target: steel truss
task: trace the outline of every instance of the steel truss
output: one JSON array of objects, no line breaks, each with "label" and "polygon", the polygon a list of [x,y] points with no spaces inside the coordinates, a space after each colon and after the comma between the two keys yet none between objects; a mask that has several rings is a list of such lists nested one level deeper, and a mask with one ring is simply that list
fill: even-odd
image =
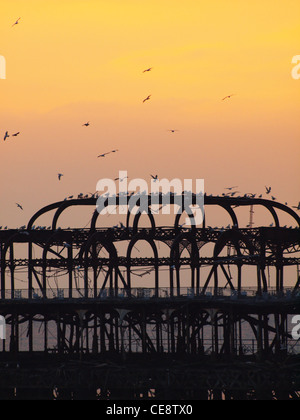
[{"label": "steel truss", "polygon": [[[287,266],[299,266],[300,218],[293,210],[273,201],[252,198],[212,197],[205,196],[205,206],[221,206],[229,215],[232,223],[226,228],[214,228],[206,226],[205,218],[201,227],[192,226],[188,228],[180,227],[181,212],[176,216],[173,227],[157,227],[149,204],[149,228],[140,228],[141,212],[134,215],[128,212],[125,227],[97,228],[99,213],[94,210],[89,229],[59,229],[59,220],[64,211],[74,206],[96,206],[97,198],[70,200],[52,204],[38,211],[31,219],[25,229],[0,231],[1,255],[1,287],[0,312],[6,320],[10,337],[3,344],[0,360],[18,360],[26,355],[42,354],[56,361],[62,358],[81,360],[104,357],[123,364],[132,357],[155,357],[161,361],[168,356],[180,360],[187,357],[198,360],[246,360],[250,361],[279,360],[294,352],[297,345],[291,335],[290,317],[300,312],[300,278],[289,288],[285,287],[284,271]],[[274,221],[274,227],[240,228],[235,209],[244,206],[262,206],[269,211]],[[55,211],[50,229],[35,229],[38,219],[51,211]],[[295,228],[280,227],[278,210],[290,215],[295,221]],[[137,257],[132,253],[141,241],[151,246],[152,256],[142,254]],[[250,267],[255,274],[256,287],[247,287],[247,271]],[[17,287],[19,270],[25,271],[26,287],[21,290]],[[21,244],[26,245],[26,256],[15,259],[15,248]],[[239,391],[228,384],[218,390],[233,396]],[[210,243],[211,255],[205,256],[201,250]],[[160,244],[170,251],[167,256],[160,256]],[[144,287],[143,281],[151,277],[152,287]],[[116,205],[124,205],[124,197],[116,197]],[[162,269],[169,283],[161,285]],[[126,244],[125,252],[118,252],[119,244]],[[289,394],[297,395],[298,389],[288,389]],[[141,287],[132,286],[139,277]],[[157,204],[163,203],[163,197],[159,194]],[[35,249],[40,249],[39,257],[35,257]],[[175,204],[175,198],[171,193],[170,202]],[[197,381],[193,380],[190,384],[192,390]],[[270,283],[270,268],[274,277]],[[158,393],[159,384],[154,387]]]}]

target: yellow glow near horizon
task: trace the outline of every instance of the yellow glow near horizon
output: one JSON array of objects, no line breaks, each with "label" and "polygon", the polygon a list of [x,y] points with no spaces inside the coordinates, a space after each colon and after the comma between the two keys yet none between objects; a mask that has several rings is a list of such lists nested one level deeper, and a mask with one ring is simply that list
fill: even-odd
[{"label": "yellow glow near horizon", "polygon": [[[289,95],[295,102],[296,93],[289,76],[291,59],[297,52],[300,31],[298,21],[300,6],[298,1],[281,2],[267,1],[262,2],[220,1],[205,2],[196,0],[183,2],[175,1],[103,1],[99,0],[79,1],[28,1],[17,0],[1,4],[0,31],[1,47],[0,53],[6,57],[8,65],[7,83],[0,86],[6,95],[5,108],[3,102],[0,109],[37,110],[48,110],[57,106],[80,101],[116,101],[122,103],[135,103],[148,89],[153,90],[157,100],[163,102],[171,98],[205,101],[219,98],[235,89],[241,96],[252,99],[259,93],[261,100],[281,100],[283,95]],[[155,74],[146,80],[140,75],[145,66],[155,67]],[[11,28],[11,24],[20,16],[20,25]]]}]

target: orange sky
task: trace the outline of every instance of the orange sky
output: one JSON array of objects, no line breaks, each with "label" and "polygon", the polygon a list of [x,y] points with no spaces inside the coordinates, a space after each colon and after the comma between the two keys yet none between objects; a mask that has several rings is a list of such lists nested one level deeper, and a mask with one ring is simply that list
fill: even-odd
[{"label": "orange sky", "polygon": [[[300,54],[299,0],[232,1],[172,0],[16,0],[10,1],[0,0],[0,54],[7,60],[6,80],[0,80],[0,157],[1,195],[0,226],[16,227],[27,223],[31,215],[41,207],[70,195],[95,191],[97,181],[102,178],[115,178],[120,170],[127,170],[130,177],[147,178],[153,172],[163,178],[204,178],[207,193],[222,194],[226,186],[239,185],[239,191],[263,193],[266,185],[272,185],[274,194],[280,201],[295,205],[299,202],[300,127],[299,123],[300,81],[292,78],[292,57]],[[118,148],[118,153],[101,160],[96,155]],[[21,133],[19,137],[2,140],[6,130]],[[15,202],[23,203],[24,213],[16,207]],[[223,96],[236,93],[230,100],[222,101]],[[58,182],[57,172],[64,173],[63,181]],[[151,100],[143,104],[142,99],[151,94]],[[92,122],[90,127],[81,127],[86,120]],[[142,73],[147,67],[153,67],[152,72]],[[166,131],[174,128],[181,131],[174,133]],[[11,26],[21,16],[19,25]]]}]

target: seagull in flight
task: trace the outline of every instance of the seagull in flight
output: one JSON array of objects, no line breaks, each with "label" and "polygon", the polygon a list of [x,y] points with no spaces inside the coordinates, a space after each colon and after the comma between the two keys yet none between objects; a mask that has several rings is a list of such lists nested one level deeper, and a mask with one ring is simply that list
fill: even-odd
[{"label": "seagull in flight", "polygon": [[300,210],[300,201],[298,205],[299,206],[295,206],[291,207],[294,208],[298,210]]},{"label": "seagull in flight", "polygon": [[266,189],[266,194],[270,194],[271,190],[271,187],[265,187]]},{"label": "seagull in flight", "polygon": [[4,141],[6,141],[7,138],[10,137],[8,133],[8,132],[7,130],[4,137]]},{"label": "seagull in flight", "polygon": [[103,158],[107,155],[109,155],[109,154],[118,152],[118,149],[116,149],[109,152],[105,153],[104,153],[98,156],[98,158],[100,157],[104,157]]},{"label": "seagull in flight", "polygon": [[158,175],[153,176],[152,174],[151,176],[154,180],[155,183],[158,179]]},{"label": "seagull in flight", "polygon": [[176,129],[172,129],[167,131],[174,133],[180,131]]},{"label": "seagull in flight", "polygon": [[58,176],[59,181],[60,181],[63,175],[64,174],[59,173]]},{"label": "seagull in flight", "polygon": [[89,120],[87,123],[83,124],[83,126],[88,127],[90,124]]},{"label": "seagull in flight", "polygon": [[121,183],[122,182],[126,179],[129,179],[127,175],[126,177],[120,178],[115,178],[114,181],[118,181],[118,179]]},{"label": "seagull in flight", "polygon": [[20,204],[16,203],[17,207],[21,209],[22,211],[23,209],[23,208]]},{"label": "seagull in flight", "polygon": [[236,94],[230,94],[232,95],[228,95],[222,99],[223,101],[230,98]]},{"label": "seagull in flight", "polygon": [[144,103],[149,100],[150,100],[151,96],[152,95],[148,95],[147,98],[144,99],[143,102]]},{"label": "seagull in flight", "polygon": [[238,186],[234,186],[232,187],[228,187],[224,189],[229,190],[230,190],[230,191],[236,188],[238,188]]},{"label": "seagull in flight", "polygon": [[12,134],[13,137],[16,137],[21,133],[19,132]]},{"label": "seagull in flight", "polygon": [[18,24],[19,24],[19,20],[22,18],[17,19],[17,21],[11,26],[13,27]]},{"label": "seagull in flight", "polygon": [[149,68],[144,70],[143,73],[148,72],[150,72],[152,69],[152,67]]},{"label": "seagull in flight", "polygon": [[98,156],[99,157],[97,158],[102,157],[104,158],[105,156],[110,154],[112,152],[106,152],[108,153],[104,153]]}]

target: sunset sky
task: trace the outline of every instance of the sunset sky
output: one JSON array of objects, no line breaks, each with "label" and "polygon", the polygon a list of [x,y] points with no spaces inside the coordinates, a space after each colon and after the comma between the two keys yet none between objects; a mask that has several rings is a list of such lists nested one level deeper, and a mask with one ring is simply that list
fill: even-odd
[{"label": "sunset sky", "polygon": [[[300,81],[292,78],[292,58],[300,53],[300,0],[207,1],[199,0],[0,0],[0,54],[6,58],[6,80],[0,80],[0,157],[1,195],[0,226],[17,227],[27,223],[33,213],[44,206],[74,194],[94,192],[100,178],[116,178],[120,170],[127,170],[130,177],[150,179],[150,174],[157,174],[162,178],[204,178],[207,194],[222,194],[226,186],[237,185],[242,193],[263,193],[269,184],[277,200],[295,207],[300,199],[300,126],[299,121],[300,99]],[[20,131],[21,135],[2,141],[6,130],[11,134]],[[115,149],[120,151],[98,160],[97,155]],[[57,178],[59,172],[65,174],[60,183]],[[23,212],[15,205],[20,202],[24,208]],[[230,99],[222,101],[223,97],[234,94]],[[81,126],[88,121],[92,124],[88,127]],[[142,73],[149,67],[153,68],[151,72]],[[149,94],[152,99],[142,103]],[[11,27],[20,16],[19,24]],[[171,134],[170,129],[180,130]]]}]

